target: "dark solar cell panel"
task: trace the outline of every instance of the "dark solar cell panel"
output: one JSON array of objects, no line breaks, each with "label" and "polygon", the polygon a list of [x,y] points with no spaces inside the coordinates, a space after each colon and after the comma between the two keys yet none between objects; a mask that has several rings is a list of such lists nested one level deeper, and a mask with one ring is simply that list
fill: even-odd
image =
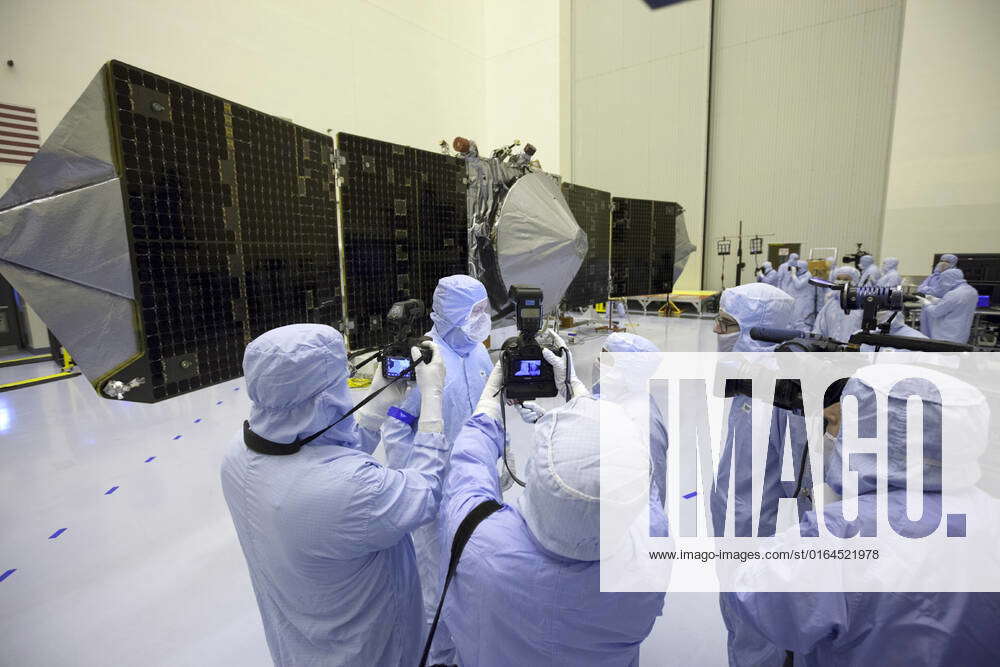
[{"label": "dark solar cell panel", "polygon": [[673,271],[676,237],[676,219],[682,210],[677,204],[670,202],[613,197],[612,202],[612,296],[633,296],[671,292],[673,285]]},{"label": "dark solar cell panel", "polygon": [[[342,220],[344,229],[348,319],[351,345],[354,350],[389,343],[384,318],[393,302],[407,298],[421,298],[429,311],[434,288],[441,277],[467,271],[467,222],[464,162],[454,157],[340,132],[337,138],[339,155],[343,158],[341,192]],[[431,322],[428,317],[423,324],[428,329]]]},{"label": "dark solar cell panel", "polygon": [[577,222],[587,235],[588,243],[588,252],[577,274],[567,290],[563,300],[566,308],[578,308],[606,300],[608,293],[608,278],[611,244],[611,195],[607,192],[564,182],[560,188]]},{"label": "dark solar cell panel", "polygon": [[341,313],[332,138],[114,60],[108,66],[112,113],[132,256],[136,294],[140,310],[138,328],[145,354],[119,375],[144,376],[152,380],[129,393],[129,400],[155,401],[240,376],[243,349],[249,341],[270,328],[299,322],[316,322],[339,326]]}]

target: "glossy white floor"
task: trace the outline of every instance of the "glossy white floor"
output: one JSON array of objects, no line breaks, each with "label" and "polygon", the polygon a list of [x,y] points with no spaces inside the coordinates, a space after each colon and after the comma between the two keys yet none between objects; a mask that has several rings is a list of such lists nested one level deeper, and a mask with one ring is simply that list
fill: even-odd
[{"label": "glossy white floor", "polygon": [[[271,664],[242,556],[221,493],[217,470],[222,451],[247,414],[243,380],[232,381],[151,406],[99,398],[83,377],[0,394],[0,526],[0,663],[7,665],[239,665],[243,667]],[[666,610],[642,648],[642,665],[692,664],[725,665],[725,634],[715,595],[681,595],[668,598]],[[634,330],[670,351],[714,350],[710,320],[631,316]],[[587,379],[604,336],[592,336],[572,348],[581,377]],[[530,428],[509,412],[512,444],[521,469],[531,448]],[[0,384],[56,371],[51,363],[0,369]]]}]

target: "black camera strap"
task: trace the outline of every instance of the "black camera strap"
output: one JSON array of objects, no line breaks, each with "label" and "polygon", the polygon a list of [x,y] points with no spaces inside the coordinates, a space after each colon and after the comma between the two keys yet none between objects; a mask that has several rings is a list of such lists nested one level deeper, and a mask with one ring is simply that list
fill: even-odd
[{"label": "black camera strap", "polygon": [[419,665],[423,667],[427,667],[427,662],[432,643],[441,615],[446,594],[457,567],[458,562],[465,547],[477,526],[488,517],[504,506],[494,500],[487,500],[474,507],[460,524],[453,539],[449,564],[434,618],[425,644]]},{"label": "black camera strap", "polygon": [[[244,421],[243,437],[245,445],[254,452],[267,455],[289,455],[297,453],[303,446],[311,442],[350,416],[372,400],[381,393],[402,379],[408,379],[413,373],[412,368],[409,372],[401,374],[379,390],[369,395],[334,422],[306,438],[298,439],[290,443],[279,443],[268,440],[252,431],[248,420]],[[419,358],[413,365],[414,367],[423,360]]]},{"label": "black camera strap", "polygon": [[354,364],[354,368],[358,369],[366,365],[372,361],[378,358],[383,353],[380,349],[369,356],[359,363]]}]

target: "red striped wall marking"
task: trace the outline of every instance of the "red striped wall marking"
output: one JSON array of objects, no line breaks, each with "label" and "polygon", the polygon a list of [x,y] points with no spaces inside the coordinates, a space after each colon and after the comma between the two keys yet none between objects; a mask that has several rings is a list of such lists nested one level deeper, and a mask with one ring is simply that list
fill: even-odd
[{"label": "red striped wall marking", "polygon": [[0,129],[0,137],[11,137],[27,139],[38,141],[40,137],[36,134],[27,134],[15,132],[3,129]]},{"label": "red striped wall marking", "polygon": [[0,162],[21,165],[27,164],[40,148],[40,133],[38,127],[36,110],[29,107],[0,103]]},{"label": "red striped wall marking", "polygon": [[0,121],[0,126],[7,127],[35,132],[39,132],[37,126],[31,125],[16,124],[4,121]]},{"label": "red striped wall marking", "polygon": [[30,123],[37,122],[37,119],[32,115],[11,114],[11,113],[0,112],[0,117],[5,118],[11,119],[17,121]]},{"label": "red striped wall marking", "polygon": [[25,112],[35,114],[36,110],[32,108],[11,105],[0,103],[0,108],[9,110]]},{"label": "red striped wall marking", "polygon": [[40,145],[36,143],[18,142],[4,139],[0,137],[0,144],[11,146],[17,146],[27,148],[33,148],[37,149],[40,148]]}]

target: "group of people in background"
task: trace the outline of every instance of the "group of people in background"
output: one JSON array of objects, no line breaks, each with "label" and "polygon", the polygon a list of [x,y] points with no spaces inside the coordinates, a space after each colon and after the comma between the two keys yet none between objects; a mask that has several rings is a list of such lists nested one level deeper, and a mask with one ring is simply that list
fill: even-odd
[{"label": "group of people in background", "polygon": [[[1000,642],[994,630],[1000,622],[1000,596],[990,593],[923,593],[863,592],[781,593],[746,589],[720,594],[720,607],[728,635],[728,654],[730,666],[837,665],[905,664],[910,665],[971,665],[1000,664]],[[779,288],[758,282],[723,290],[715,327],[720,351],[757,352],[772,350],[775,345],[755,340],[748,334],[753,327],[789,328],[795,315],[795,298]],[[748,451],[752,437],[750,397],[737,395],[729,405],[717,480],[710,502],[717,535],[723,532],[730,486],[734,488],[735,535],[752,534],[753,511],[741,498],[751,498],[752,473],[749,466],[735,467],[730,464],[737,451]],[[824,427],[832,445],[824,451],[823,482],[811,479],[805,467],[798,499],[813,509],[815,484],[826,483],[842,499],[823,508],[824,517],[841,516],[842,506],[856,501],[858,507],[874,505],[880,480],[874,460],[856,469],[857,491],[847,492],[841,469],[845,455],[843,433],[831,424]],[[907,513],[905,499],[907,476],[927,465],[940,465],[941,441],[925,441],[924,461],[907,459],[906,434],[900,430],[887,440],[889,466],[884,480],[890,497],[890,519]],[[807,449],[805,417],[777,408],[785,417],[774,421],[785,426],[771,429],[767,447],[777,450],[790,445],[794,469],[799,470]],[[793,497],[790,483],[780,478],[780,457],[766,457],[758,525],[774,527],[775,516],[764,512],[769,497]],[[973,386],[962,385],[978,409],[971,422],[983,425],[972,437],[984,440],[989,416],[984,399]],[[909,390],[893,384],[884,394],[859,409],[874,418],[877,403],[905,402]],[[833,272],[838,281],[859,281],[863,273],[852,266],[839,267]],[[885,371],[875,365],[865,368],[865,382],[877,387],[891,385],[879,381]],[[923,485],[924,502],[940,502],[940,486]],[[901,336],[923,336],[901,323],[890,332]],[[816,525],[816,508],[799,515],[804,525]],[[900,571],[916,571],[924,564],[900,562]],[[841,395],[853,393],[859,380],[851,378]],[[952,465],[967,465],[978,473],[977,461],[953,461]],[[848,534],[849,522],[832,530]]]},{"label": "group of people in background", "polygon": [[[918,287],[916,297],[921,306],[920,332],[904,324],[902,312],[893,317],[891,313],[880,314],[880,322],[892,317],[890,334],[919,336],[960,343],[967,343],[979,297],[976,289],[967,283],[954,254],[944,254],[929,276]],[[845,342],[861,327],[861,311],[844,314],[836,298],[837,292],[813,286],[808,280],[813,277],[806,262],[795,253],[790,253],[787,260],[776,269],[766,260],[757,273],[757,282],[780,288],[794,300],[789,328],[810,332]],[[872,255],[863,255],[858,259],[857,267],[850,264],[835,266],[835,257],[827,257],[826,262],[830,269],[826,276],[817,276],[846,286],[899,288],[902,284],[902,277],[898,270],[899,260],[894,257],[886,257],[879,266]]]}]

